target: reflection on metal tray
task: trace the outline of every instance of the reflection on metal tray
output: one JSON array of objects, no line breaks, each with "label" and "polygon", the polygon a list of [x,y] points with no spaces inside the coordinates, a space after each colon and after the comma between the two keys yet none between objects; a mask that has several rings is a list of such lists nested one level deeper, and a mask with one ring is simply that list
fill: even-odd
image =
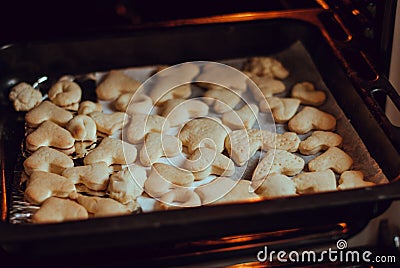
[{"label": "reflection on metal tray", "polygon": [[[400,197],[398,182],[400,171],[399,142],[396,129],[392,128],[369,92],[374,88],[383,86],[400,108],[400,100],[382,75],[367,81],[358,77],[341,52],[341,48],[351,48],[351,39],[338,41],[332,39],[319,20],[319,16],[326,11],[319,10],[246,14],[246,16],[232,16],[165,23],[115,36],[91,38],[58,42],[41,42],[26,44],[16,44],[0,50],[0,60],[2,68],[1,85],[7,89],[19,81],[36,81],[42,74],[48,74],[50,82],[65,74],[80,74],[139,66],[147,66],[161,63],[170,64],[194,60],[220,60],[278,53],[300,40],[312,59],[326,85],[372,156],[391,183],[370,188],[290,198],[281,198],[258,203],[226,205],[141,214],[51,225],[17,225],[6,222],[0,224],[0,244],[10,252],[32,255],[48,255],[113,247],[154,245],[164,246],[179,242],[251,233],[272,231],[342,222],[366,222],[386,209],[391,200]],[[3,131],[2,144],[6,158],[2,157],[3,174],[2,183],[2,215],[6,215],[10,208],[9,197],[18,148],[23,135],[23,115],[13,112],[7,100],[8,91],[2,90],[0,94],[2,114],[9,115],[1,118]]]}]

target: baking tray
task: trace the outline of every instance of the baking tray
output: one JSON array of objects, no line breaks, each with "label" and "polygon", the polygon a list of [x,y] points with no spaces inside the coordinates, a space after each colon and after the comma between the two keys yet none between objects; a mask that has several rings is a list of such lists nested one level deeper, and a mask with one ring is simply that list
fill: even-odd
[{"label": "baking tray", "polygon": [[[400,198],[399,181],[400,167],[399,130],[391,125],[373,95],[378,90],[386,94],[400,107],[399,97],[385,78],[375,70],[364,54],[360,53],[358,57],[350,57],[354,41],[340,22],[330,12],[318,9],[291,12],[249,13],[146,25],[110,36],[96,36],[83,39],[47,41],[2,46],[0,54],[1,84],[3,89],[1,93],[2,167],[2,222],[0,226],[0,243],[9,253],[29,255],[52,255],[112,248],[131,247],[149,250],[153,247],[199,240],[215,239],[227,236],[268,232],[336,223],[367,222],[384,211],[392,200]],[[49,84],[63,74],[82,74],[98,71],[161,64],[172,64],[196,60],[217,60],[274,54],[286,48],[299,40],[306,48],[335,99],[390,182],[389,184],[367,188],[297,197],[282,198],[260,202],[185,209],[181,210],[87,220],[48,225],[16,225],[8,223],[9,201],[13,180],[13,173],[21,140],[24,134],[24,114],[14,112],[7,98],[10,87],[18,81],[34,82],[46,74]],[[138,250],[131,253],[140,256],[142,251]]]}]

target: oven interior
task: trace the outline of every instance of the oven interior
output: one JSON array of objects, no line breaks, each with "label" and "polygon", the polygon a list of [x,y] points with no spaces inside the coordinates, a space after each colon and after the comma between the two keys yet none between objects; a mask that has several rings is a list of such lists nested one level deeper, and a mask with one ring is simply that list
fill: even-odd
[{"label": "oven interior", "polygon": [[[78,223],[67,223],[56,226],[11,226],[5,222],[1,228],[3,244],[7,251],[31,256],[43,254],[55,258],[64,254],[75,254],[81,250],[94,254],[111,252],[123,254],[122,262],[130,258],[131,250],[137,252],[138,261],[146,262],[156,248],[163,253],[155,254],[161,261],[170,261],[180,264],[177,257],[183,262],[195,262],[196,257],[214,259],[245,252],[249,253],[261,245],[268,244],[278,247],[298,247],[303,243],[321,243],[352,235],[361,230],[370,219],[382,213],[399,194],[397,189],[400,170],[400,130],[388,123],[383,111],[382,97],[390,96],[399,104],[398,96],[392,93],[393,89],[387,81],[377,59],[371,54],[359,51],[360,40],[350,27],[345,26],[336,14],[320,5],[319,1],[307,1],[300,4],[296,1],[274,1],[270,1],[272,12],[263,12],[260,16],[237,22],[219,20],[208,21],[181,20],[172,24],[151,21],[152,16],[141,15],[139,21],[131,11],[135,1],[122,1],[117,4],[125,7],[122,21],[133,20],[128,29],[118,24],[116,34],[91,37],[78,36],[50,41],[22,42],[2,48],[0,58],[2,74],[1,110],[7,117],[2,116],[2,195],[8,197],[12,183],[13,173],[23,132],[23,115],[13,111],[7,99],[8,88],[20,81],[35,81],[44,74],[49,76],[49,81],[67,73],[81,74],[95,71],[163,63],[170,64],[193,60],[216,60],[277,52],[300,40],[309,53],[328,87],[374,158],[390,181],[390,185],[380,186],[368,191],[361,189],[335,195],[307,196],[294,205],[294,199],[272,200],[268,209],[260,205],[250,206],[242,204],[224,208],[207,208],[202,211],[193,210],[145,215],[136,221],[133,217],[111,218]],[[7,219],[7,200],[2,202],[2,219]],[[179,14],[168,13],[167,19],[179,18]],[[260,7],[256,5],[244,11],[259,11]],[[73,245],[78,241],[82,242],[82,246],[78,251]],[[202,215],[221,215],[203,218],[194,216],[198,213]],[[269,221],[268,226],[259,226],[258,221]],[[245,211],[250,211],[246,217],[237,214]],[[226,219],[232,220],[232,226],[226,226]],[[141,29],[134,22],[148,25]],[[204,45],[205,40],[213,40],[209,46]],[[217,9],[215,15],[227,11]],[[284,12],[290,6],[292,12]],[[156,18],[164,19],[160,13]],[[127,241],[129,236],[136,239]]]}]

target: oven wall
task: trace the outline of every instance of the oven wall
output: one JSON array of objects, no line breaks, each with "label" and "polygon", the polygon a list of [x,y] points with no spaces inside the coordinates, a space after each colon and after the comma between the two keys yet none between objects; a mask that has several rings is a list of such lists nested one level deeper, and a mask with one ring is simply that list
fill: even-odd
[{"label": "oven wall", "polygon": [[[393,40],[391,56],[389,76],[389,80],[400,94],[400,4],[397,2],[395,21],[394,29],[393,34]],[[386,109],[386,113],[390,121],[396,126],[400,126],[400,113],[394,106],[392,101],[388,97]]]}]

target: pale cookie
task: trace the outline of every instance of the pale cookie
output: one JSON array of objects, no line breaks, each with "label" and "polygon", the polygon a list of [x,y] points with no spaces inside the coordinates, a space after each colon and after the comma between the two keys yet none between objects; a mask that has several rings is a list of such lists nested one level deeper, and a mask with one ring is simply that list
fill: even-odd
[{"label": "pale cookie", "polygon": [[110,197],[124,204],[134,201],[143,193],[144,184],[147,178],[146,170],[142,167],[135,165],[131,165],[130,167],[118,172],[111,175],[107,191]]},{"label": "pale cookie", "polygon": [[286,132],[282,134],[273,133],[266,130],[251,129],[249,130],[236,130],[229,133],[225,140],[225,146],[231,158],[237,165],[242,166],[260,149],[264,150],[277,149],[284,150],[290,152],[296,152],[300,143],[300,139],[295,132]]},{"label": "pale cookie", "polygon": [[13,106],[16,111],[28,111],[38,105],[42,102],[42,95],[40,91],[35,89],[30,85],[26,83],[22,82],[12,88],[10,93],[9,96],[9,100],[13,102]]},{"label": "pale cookie", "polygon": [[133,114],[137,113],[142,114],[150,114],[151,111],[153,107],[153,103],[151,98],[143,94],[133,93],[124,93],[119,96],[116,100],[114,104],[115,109],[119,111],[124,112],[128,114]]},{"label": "pale cookie", "polygon": [[248,72],[245,72],[249,77],[252,80],[248,82],[250,90],[251,91],[254,98],[259,102],[263,101],[266,97],[271,97],[275,94],[281,93],[285,91],[286,87],[284,83],[282,81],[278,80],[265,76],[261,77]]},{"label": "pale cookie", "polygon": [[229,132],[219,121],[209,118],[198,118],[187,122],[181,130],[178,136],[184,146],[187,146],[188,152],[191,155],[198,147],[205,147],[216,150],[218,152],[222,152],[224,149],[224,141]]},{"label": "pale cookie", "polygon": [[88,219],[88,213],[85,208],[74,201],[67,199],[54,197],[50,197],[45,201],[43,203],[39,209],[32,216],[32,222],[45,224],[52,223],[58,223],[67,221],[84,220]]},{"label": "pale cookie", "polygon": [[71,81],[65,80],[61,80],[63,81],[59,81],[52,86],[48,92],[48,98],[55,104],[62,107],[68,106],[80,102],[82,94],[82,91],[80,87],[77,83]]},{"label": "pale cookie", "polygon": [[341,136],[337,134],[332,132],[318,131],[314,131],[311,136],[310,136],[299,144],[299,151],[304,155],[310,155],[318,153],[318,152],[327,150],[330,147],[336,147],[340,146],[342,142],[342,138]]},{"label": "pale cookie", "polygon": [[74,118],[70,120],[66,127],[67,130],[70,131],[74,139],[78,141],[96,141],[97,137],[97,129],[95,121],[90,117],[86,115],[78,115],[74,117]]},{"label": "pale cookie", "polygon": [[257,129],[251,129],[249,130],[244,129],[240,130],[236,130],[231,132],[226,136],[225,141],[225,146],[227,150],[230,157],[237,165],[242,166],[262,147],[262,142],[261,131]]},{"label": "pale cookie", "polygon": [[104,161],[109,165],[116,165],[114,164],[120,165],[129,164],[133,163],[136,159],[137,155],[137,150],[135,146],[118,139],[111,138],[105,137],[97,147],[88,153],[84,159],[84,164],[89,165],[95,163]]},{"label": "pale cookie", "polygon": [[244,71],[247,71],[257,75],[260,76],[277,77],[275,78],[283,79],[287,78],[289,74],[289,71],[283,66],[281,62],[271,57],[251,57],[245,62],[244,67]]},{"label": "pale cookie", "polygon": [[238,110],[234,110],[227,112],[222,115],[222,122],[232,130],[241,129],[246,128],[244,129],[249,129],[253,126],[257,119],[257,115],[259,111],[258,106],[254,104],[249,104],[251,105],[245,105],[241,108]]},{"label": "pale cookie", "polygon": [[50,121],[46,121],[40,125],[37,129],[30,133],[26,138],[26,146],[29,151],[36,151],[39,147],[46,146],[52,147],[58,149],[64,150],[71,149],[71,154],[74,150],[74,146],[75,140],[69,131]]},{"label": "pale cookie", "polygon": [[212,174],[216,175],[229,177],[234,174],[235,170],[235,166],[233,161],[224,155],[213,150],[208,148],[200,147],[195,150],[183,164],[183,168],[187,170],[192,172],[196,180],[200,180],[205,178]]},{"label": "pale cookie", "polygon": [[235,181],[229,178],[225,177],[219,177],[209,183],[198,187],[194,190],[200,197],[203,205],[210,205],[231,203],[246,202],[252,202],[261,200],[259,196],[254,193],[254,189],[250,186],[250,181],[244,180]]},{"label": "pale cookie", "polygon": [[175,186],[181,186],[186,187],[191,185],[194,181],[194,177],[192,173],[182,169],[179,169],[173,166],[167,164],[161,163],[155,163],[152,167],[148,178],[145,182],[144,187],[146,193],[153,197],[160,197],[171,189]]},{"label": "pale cookie", "polygon": [[62,175],[70,180],[75,184],[83,184],[90,189],[97,191],[101,191],[106,190],[108,185],[109,177],[112,171],[112,169],[104,162],[94,163],[89,165],[79,166],[68,168],[63,171]]},{"label": "pale cookie", "polygon": [[222,88],[215,89],[211,89],[209,90],[204,93],[204,97],[203,99],[208,105],[213,106],[213,110],[217,113],[224,113],[234,109],[241,99],[241,92],[229,89],[224,88],[220,87]]},{"label": "pale cookie", "polygon": [[309,82],[303,82],[295,84],[292,90],[291,96],[300,100],[302,105],[310,105],[317,106],[321,105],[325,102],[326,96],[325,92],[315,90],[314,84],[313,84]]},{"label": "pale cookie", "polygon": [[113,100],[123,93],[130,92],[134,92],[140,87],[141,83],[125,74],[121,71],[117,70],[111,70],[106,76],[100,83],[97,87],[96,90],[97,97],[101,100]]},{"label": "pale cookie", "polygon": [[318,130],[331,131],[335,129],[336,125],[336,118],[330,114],[322,111],[314,107],[306,106],[288,122],[288,126],[289,130],[295,132],[299,134],[304,134],[312,130]]},{"label": "pale cookie", "polygon": [[149,95],[155,104],[160,105],[164,102],[170,99],[181,98],[188,98],[191,94],[191,86],[190,84],[194,78],[198,75],[200,71],[199,67],[195,64],[191,63],[185,63],[165,69],[160,72],[159,71],[154,79],[153,77],[153,84]]},{"label": "pale cookie", "polygon": [[241,92],[245,92],[247,88],[247,79],[246,75],[235,69],[226,65],[222,64],[210,63],[206,63],[203,67],[201,73],[197,76],[196,80],[198,84],[202,87],[210,90],[217,89],[225,88],[236,91]]},{"label": "pale cookie", "polygon": [[156,209],[167,210],[177,209],[181,208],[196,207],[201,206],[201,202],[200,198],[194,191],[184,188],[176,188],[162,195],[159,199],[156,205]]},{"label": "pale cookie", "polygon": [[126,114],[122,112],[115,112],[110,114],[106,114],[101,112],[93,112],[88,115],[94,120],[98,131],[105,134],[110,135],[114,134],[117,131],[122,129],[124,120]]},{"label": "pale cookie", "polygon": [[343,173],[345,171],[350,169],[353,163],[353,159],[346,153],[342,150],[336,147],[330,147],[327,151],[313,159],[308,163],[308,169],[311,171],[321,171],[331,169],[335,172],[339,174]]},{"label": "pale cookie", "polygon": [[132,114],[127,129],[126,134],[126,138],[130,143],[137,144],[142,142],[146,134],[150,132],[165,132],[170,128],[169,123],[164,117],[158,115],[134,114]]},{"label": "pale cookie", "polygon": [[267,100],[266,101],[260,102],[260,110],[263,112],[268,112],[272,111],[273,117],[276,123],[285,123],[288,121],[295,115],[300,104],[300,100],[293,98],[283,98],[273,97],[269,97],[265,99]]},{"label": "pale cookie", "polygon": [[209,109],[208,105],[201,101],[200,100],[192,99],[187,100],[183,99],[170,99],[164,103],[162,116],[164,116],[168,121],[170,126],[173,127],[178,126],[186,122],[191,118],[195,118],[205,116],[208,114]]},{"label": "pale cookie", "polygon": [[61,175],[63,171],[67,168],[73,167],[74,163],[72,159],[63,153],[57,150],[45,146],[41,147],[37,150],[23,162],[24,171],[29,175],[34,171],[39,170],[57,174]]},{"label": "pale cookie", "polygon": [[296,184],[296,189],[297,193],[302,194],[316,193],[321,192],[328,191],[332,191],[336,190],[336,178],[334,172],[329,169],[324,171],[312,172],[304,172],[295,176],[292,181]]},{"label": "pale cookie", "polygon": [[90,101],[84,101],[80,103],[79,106],[77,113],[80,115],[87,115],[93,112],[100,112],[102,111],[102,107],[101,103],[97,103]]},{"label": "pale cookie", "polygon": [[30,176],[27,185],[26,189],[24,194],[27,201],[34,204],[41,204],[47,199],[53,196],[56,197],[71,198],[75,199],[77,194],[75,186],[73,182],[62,176],[52,173],[41,171],[34,171]]},{"label": "pale cookie", "polygon": [[64,127],[73,117],[72,113],[56,105],[49,101],[43,101],[43,102],[28,112],[25,116],[25,120],[29,127],[37,127],[41,124],[46,121],[51,121],[59,125]]},{"label": "pale cookie", "polygon": [[135,202],[130,203],[127,205],[122,204],[115,200],[110,198],[97,197],[93,196],[86,196],[79,194],[77,198],[77,202],[84,207],[85,207],[88,212],[94,217],[104,217],[115,216],[126,215],[130,214],[137,209],[137,203]]},{"label": "pale cookie", "polygon": [[288,177],[282,174],[277,173],[269,174],[259,187],[256,189],[256,193],[261,196],[267,198],[275,198],[288,196],[292,196],[296,195],[296,190],[295,183]]},{"label": "pale cookie", "polygon": [[102,197],[104,197],[108,195],[106,191],[100,191],[92,190],[84,185],[85,184],[76,184],[75,186],[78,193],[82,193],[86,195]]},{"label": "pale cookie", "polygon": [[147,134],[145,138],[143,147],[140,151],[140,162],[145,166],[150,166],[164,156],[167,157],[172,157],[176,156],[182,152],[182,143],[177,137],[159,133],[153,132]]},{"label": "pale cookie", "polygon": [[367,181],[364,180],[364,176],[362,172],[360,171],[346,171],[341,174],[339,181],[339,185],[336,189],[342,190],[355,188],[366,187],[374,186],[376,184],[375,183]]},{"label": "pale cookie", "polygon": [[304,160],[300,157],[296,155],[283,150],[277,150],[269,150],[266,154],[258,164],[256,168],[253,172],[252,180],[256,183],[266,178],[269,174],[276,173],[282,174],[288,176],[293,176],[300,173],[303,169],[305,164]]}]

